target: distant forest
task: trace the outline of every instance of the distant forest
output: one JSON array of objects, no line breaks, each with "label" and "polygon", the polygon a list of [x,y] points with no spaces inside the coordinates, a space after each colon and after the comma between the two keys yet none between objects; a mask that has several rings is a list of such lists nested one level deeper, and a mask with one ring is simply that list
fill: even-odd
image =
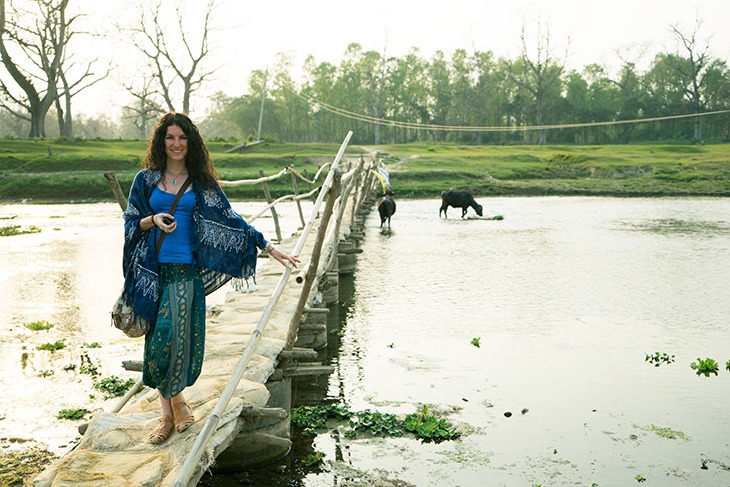
[{"label": "distant forest", "polygon": [[[353,142],[362,144],[407,143],[426,141],[466,144],[615,144],[677,141],[685,143],[730,142],[730,71],[725,61],[705,57],[699,63],[694,52],[686,56],[667,53],[656,54],[647,72],[638,72],[635,62],[624,61],[616,76],[612,76],[599,64],[588,65],[582,71],[566,70],[564,64],[551,57],[531,59],[526,55],[514,60],[495,57],[492,52],[470,52],[458,50],[448,59],[439,51],[430,59],[423,59],[415,49],[404,57],[384,59],[377,51],[363,51],[359,45],[351,44],[339,66],[328,63],[315,64],[313,58],[305,65],[306,81],[299,86],[290,76],[288,66],[282,66],[274,73],[269,73],[263,113],[262,135],[283,141],[312,142],[339,142],[347,130],[353,130]],[[204,125],[208,134],[224,137],[254,137],[259,121],[264,72],[255,72],[251,78],[248,95],[237,97],[218,94]],[[661,121],[544,129],[533,128],[669,117],[707,112],[721,112],[702,117],[670,118]]]},{"label": "distant forest", "polygon": [[[730,70],[725,60],[712,57],[708,42],[700,36],[700,21],[689,33],[672,26],[676,52],[656,52],[645,70],[638,69],[649,56],[638,48],[616,51],[617,69],[610,70],[599,63],[572,70],[550,44],[549,32],[535,39],[527,39],[523,29],[521,54],[512,59],[499,57],[492,52],[457,50],[448,56],[441,51],[426,59],[416,47],[402,57],[388,57],[355,43],[348,45],[339,64],[318,61],[311,55],[300,68],[282,53],[273,68],[252,72],[246,94],[239,96],[218,92],[208,99],[207,115],[198,121],[206,137],[231,140],[269,139],[284,142],[340,142],[349,129],[353,131],[352,144],[383,144],[423,142],[469,144],[613,144],[667,142],[687,143],[730,142]],[[170,109],[186,112],[199,100],[214,69],[204,69],[209,58],[208,32],[215,29],[211,14],[200,18],[203,37],[195,47],[179,21],[181,31],[172,33],[156,23],[162,2],[145,7],[154,10],[124,32],[149,66],[123,82],[128,101],[117,120],[106,116],[73,116],[74,100],[82,91],[112,74],[114,68],[98,59],[86,65],[74,61],[72,36],[90,33],[74,31],[73,17],[66,16],[69,0],[28,0],[38,3],[39,10],[11,11],[13,4],[0,0],[0,56],[5,69],[0,71],[0,137],[60,137],[145,139],[159,114]],[[190,48],[183,54],[166,50],[180,41]]]}]

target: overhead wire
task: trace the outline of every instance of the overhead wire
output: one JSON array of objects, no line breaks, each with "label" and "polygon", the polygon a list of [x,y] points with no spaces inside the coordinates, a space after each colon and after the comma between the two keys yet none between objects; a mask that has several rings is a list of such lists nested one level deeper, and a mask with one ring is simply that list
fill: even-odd
[{"label": "overhead wire", "polygon": [[708,116],[726,113],[730,113],[730,109],[726,110],[718,110],[707,112],[634,119],[564,124],[505,126],[462,126],[431,124],[412,122],[398,121],[375,117],[354,112],[340,108],[299,92],[292,90],[294,94],[301,98],[311,105],[315,105],[324,110],[341,116],[363,122],[401,128],[446,131],[477,132],[505,132],[526,131],[594,127],[628,124],[632,124]]}]

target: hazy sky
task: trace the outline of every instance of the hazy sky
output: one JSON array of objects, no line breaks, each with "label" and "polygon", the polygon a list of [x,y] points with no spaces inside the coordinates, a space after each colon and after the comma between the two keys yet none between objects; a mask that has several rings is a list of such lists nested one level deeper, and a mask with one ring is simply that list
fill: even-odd
[{"label": "hazy sky", "polygon": [[[318,61],[339,62],[347,45],[352,42],[359,42],[365,50],[386,51],[387,55],[402,56],[412,47],[418,47],[423,57],[428,58],[437,50],[442,50],[448,58],[455,49],[493,51],[496,56],[514,57],[520,52],[520,30],[525,25],[534,40],[538,18],[549,26],[553,45],[560,56],[569,45],[567,67],[580,70],[586,63],[597,62],[613,65],[617,60],[614,50],[638,44],[649,45],[643,64],[648,64],[655,53],[675,47],[668,29],[675,24],[684,32],[691,32],[697,19],[702,19],[701,38],[709,40],[713,56],[728,60],[730,53],[730,0],[614,0],[605,2],[568,0],[449,0],[438,2],[423,0],[370,0],[362,2],[344,2],[336,0],[247,1],[221,0],[214,25],[224,28],[213,38],[217,67],[216,80],[208,86],[207,93],[220,90],[232,95],[244,94],[250,71],[275,64],[277,52],[288,52],[294,56],[297,68],[310,53]],[[110,34],[105,42],[88,43],[87,51],[113,55],[119,70],[116,78],[76,97],[76,111],[93,114],[128,102],[123,91],[111,92],[120,79],[133,77],[140,70],[132,61],[134,53],[125,50],[119,34]],[[114,24],[129,21],[134,12],[131,3],[94,0],[71,0],[71,7],[87,13],[86,21],[111,28]],[[186,0],[189,26],[197,25],[203,0]],[[202,116],[204,101],[195,99],[194,115]],[[173,5],[172,0],[165,0],[164,4]]]}]

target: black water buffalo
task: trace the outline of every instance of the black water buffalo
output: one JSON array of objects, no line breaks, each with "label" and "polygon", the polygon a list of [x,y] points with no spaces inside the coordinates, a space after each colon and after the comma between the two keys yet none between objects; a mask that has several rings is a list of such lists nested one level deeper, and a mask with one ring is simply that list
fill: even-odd
[{"label": "black water buffalo", "polygon": [[478,216],[482,216],[482,206],[477,203],[469,192],[448,190],[441,193],[442,203],[439,213],[440,218],[442,211],[445,218],[447,218],[447,208],[450,206],[462,209],[462,218],[466,215],[468,207],[472,207],[474,209]]},{"label": "black water buffalo", "polygon": [[380,216],[381,222],[380,227],[382,228],[387,219],[388,227],[390,229],[390,222],[391,216],[395,213],[396,209],[396,204],[392,197],[392,193],[388,192],[384,197],[379,200],[377,206]]}]

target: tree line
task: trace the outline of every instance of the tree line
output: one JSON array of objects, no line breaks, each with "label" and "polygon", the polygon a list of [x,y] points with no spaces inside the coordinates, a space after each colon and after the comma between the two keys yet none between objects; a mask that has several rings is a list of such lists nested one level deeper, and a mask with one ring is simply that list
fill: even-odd
[{"label": "tree line", "polygon": [[[551,42],[549,25],[531,37],[523,26],[520,54],[513,58],[500,57],[489,51],[456,50],[449,56],[440,50],[427,59],[415,48],[397,58],[351,43],[339,63],[319,62],[311,55],[303,62],[301,79],[294,79],[295,67],[291,56],[280,54],[271,70],[256,70],[249,76],[247,93],[239,96],[219,92],[210,97],[207,115],[200,123],[207,137],[246,139],[268,138],[286,142],[339,142],[349,129],[354,132],[352,142],[362,144],[449,142],[464,144],[604,144],[667,141],[696,142],[730,142],[730,72],[726,61],[712,56],[708,41],[701,36],[701,21],[697,21],[689,32],[672,25],[668,31],[677,49],[656,53],[643,71],[638,67],[648,59],[646,50],[636,46],[615,51],[617,70],[594,62],[578,70],[567,67],[567,54],[558,53]],[[146,138],[152,122],[165,110],[189,111],[215,70],[211,62],[210,33],[215,30],[215,2],[208,1],[202,15],[192,17],[201,36],[192,36],[179,4],[175,12],[176,28],[170,30],[161,19],[162,2],[139,5],[135,23],[121,28],[146,65],[122,83],[129,98],[120,118],[72,116],[73,97],[108,76],[112,68],[101,58],[82,65],[74,61],[72,38],[92,34],[75,28],[78,16],[68,15],[69,0],[27,0],[39,8],[5,13],[12,6],[0,0],[0,55],[6,72],[0,72],[0,135],[20,137],[72,136],[94,138]],[[47,114],[55,114],[56,125],[47,121]]]}]

